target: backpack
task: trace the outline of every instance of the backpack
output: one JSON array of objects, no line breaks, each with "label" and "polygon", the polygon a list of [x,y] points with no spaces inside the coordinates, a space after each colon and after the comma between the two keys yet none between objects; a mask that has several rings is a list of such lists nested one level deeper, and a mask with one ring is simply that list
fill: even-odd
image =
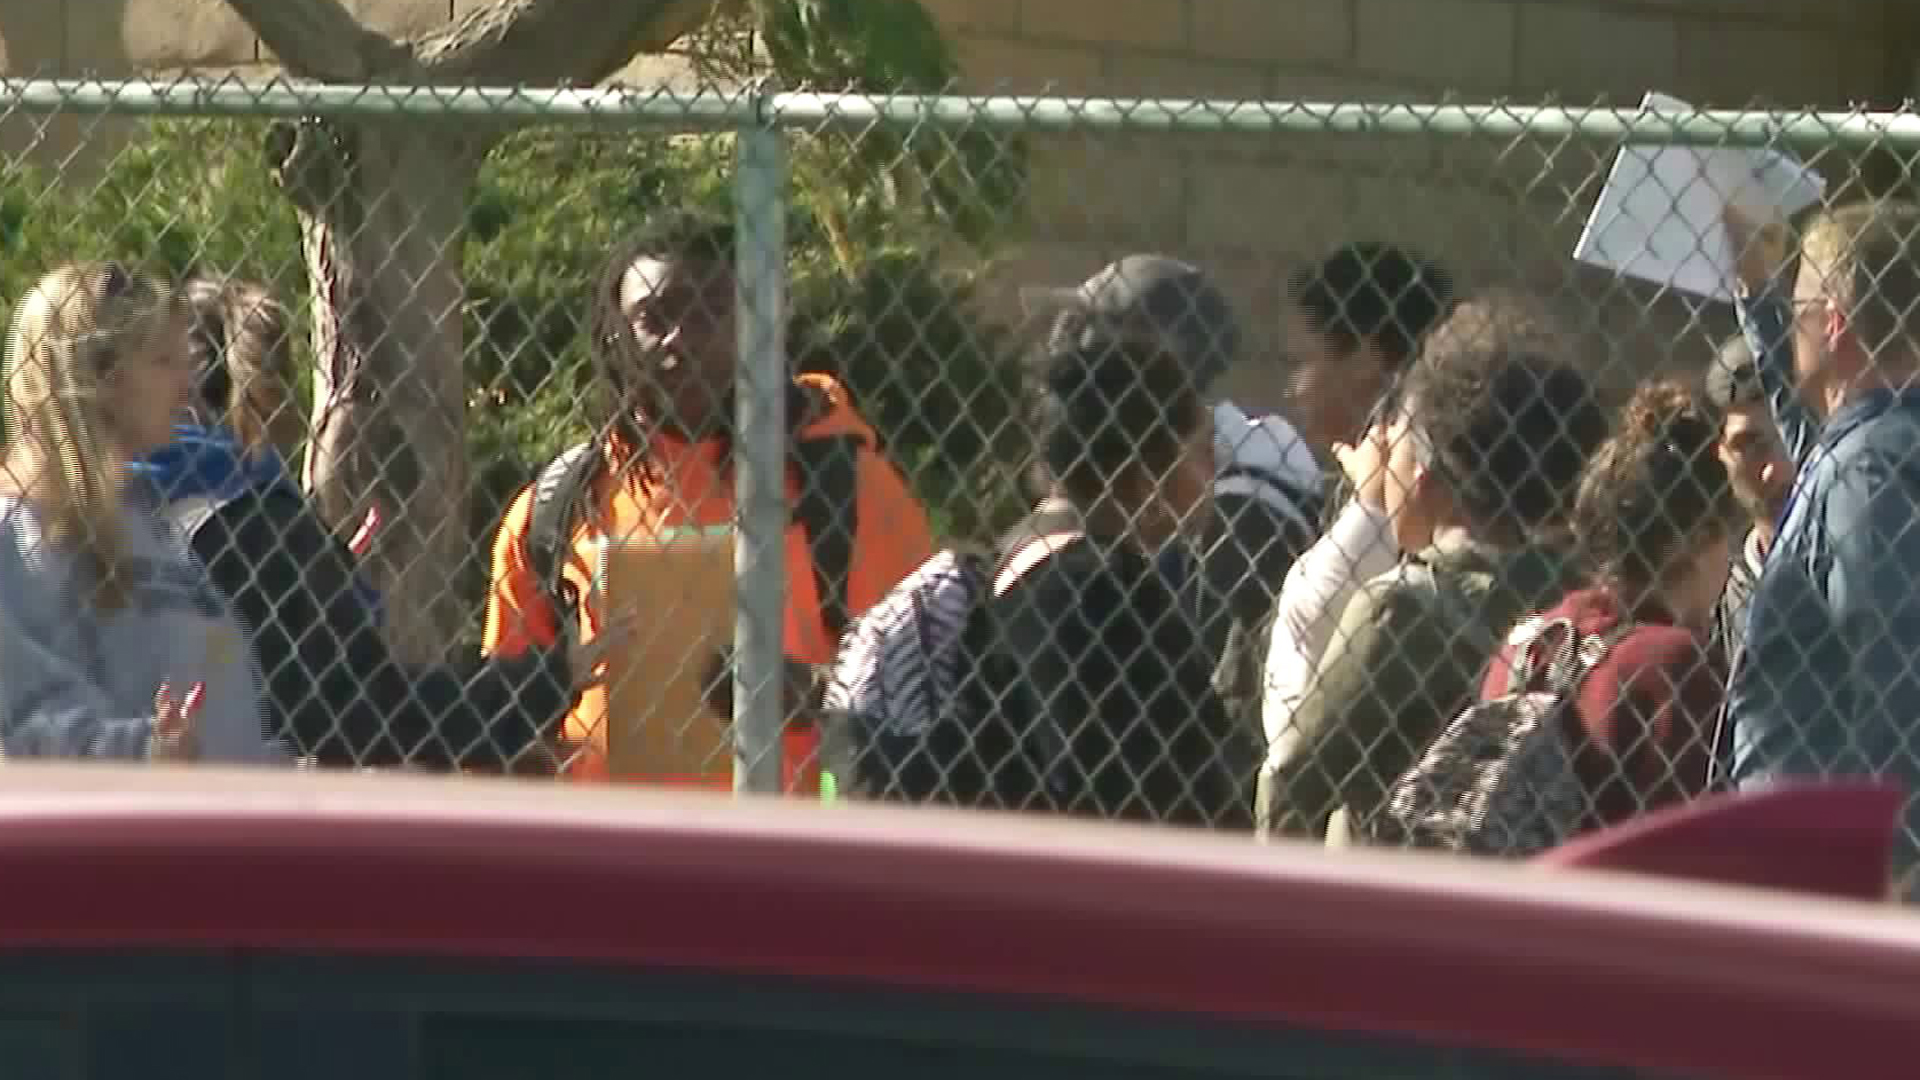
[{"label": "backpack", "polygon": [[[1533,618],[1521,624],[1509,639],[1516,648],[1508,694],[1468,705],[1391,786],[1370,830],[1378,843],[1523,858],[1555,846],[1581,830],[1589,815],[1590,800],[1574,768],[1568,711],[1582,682],[1632,627],[1625,623],[1604,635],[1581,635],[1569,620]],[[1537,648],[1551,640],[1554,654],[1543,669],[1538,663]]]},{"label": "backpack", "polygon": [[1328,493],[1326,487],[1311,489],[1275,470],[1252,464],[1233,463],[1220,468],[1214,486],[1214,496],[1240,496],[1269,509],[1289,528],[1318,536],[1328,515]]},{"label": "backpack", "polygon": [[1248,732],[1264,739],[1261,711],[1267,647],[1277,601],[1290,563],[1318,537],[1325,512],[1325,473],[1296,430],[1280,416],[1250,414],[1229,401],[1214,404],[1214,451],[1219,468],[1212,488],[1220,532],[1190,560],[1172,554],[1168,562],[1184,561],[1190,564],[1172,575],[1177,589],[1189,595],[1189,612],[1216,663],[1215,686],[1231,713],[1244,723]]},{"label": "backpack", "polygon": [[938,552],[862,615],[843,638],[825,688],[822,710],[846,731],[852,786],[866,796],[925,800],[946,789],[951,758],[966,747],[941,745],[969,741],[968,732],[952,731],[950,741],[935,736],[936,725],[954,725],[965,708],[958,704],[963,684],[981,658],[981,633],[986,604],[1053,551],[1079,534],[1062,532],[1032,538],[1004,559],[976,551],[950,549]]},{"label": "backpack", "polygon": [[[823,623],[836,641],[850,624],[848,587],[858,522],[857,498],[858,454],[863,440],[853,434],[794,439],[789,455],[801,478],[801,493],[793,513],[807,535]],[[578,444],[553,459],[542,471],[534,485],[527,543],[529,565],[563,623],[577,612],[580,596],[562,572],[570,550],[573,527],[582,497],[601,458],[597,441]]]},{"label": "backpack", "polygon": [[[1215,486],[1216,505],[1223,520],[1223,534],[1211,550],[1202,553],[1190,571],[1199,577],[1187,590],[1194,598],[1192,613],[1210,652],[1219,659],[1215,686],[1233,714],[1245,721],[1249,731],[1265,737],[1261,717],[1267,651],[1286,568],[1319,537],[1319,523],[1325,512],[1323,492],[1309,490],[1274,471],[1247,465],[1231,465],[1221,471]],[[1212,564],[1224,559],[1241,580],[1224,581]],[[1271,557],[1275,550],[1285,554],[1285,566]],[[1221,551],[1226,544],[1242,550]]]}]

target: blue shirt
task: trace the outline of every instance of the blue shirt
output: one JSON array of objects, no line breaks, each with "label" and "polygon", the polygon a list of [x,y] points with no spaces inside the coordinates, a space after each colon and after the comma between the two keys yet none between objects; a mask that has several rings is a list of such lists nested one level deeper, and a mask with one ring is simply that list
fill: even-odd
[{"label": "blue shirt", "polygon": [[[1789,776],[1876,775],[1920,787],[1920,685],[1920,391],[1872,392],[1847,403],[1817,427],[1794,383],[1790,308],[1779,296],[1762,296],[1742,305],[1742,321],[1783,437],[1799,471],[1776,539],[1767,555],[1751,601],[1745,649],[1728,689],[1733,781],[1740,787],[1755,787]],[[1901,871],[1920,859],[1920,818],[1910,805],[1906,834],[1895,856]]]}]

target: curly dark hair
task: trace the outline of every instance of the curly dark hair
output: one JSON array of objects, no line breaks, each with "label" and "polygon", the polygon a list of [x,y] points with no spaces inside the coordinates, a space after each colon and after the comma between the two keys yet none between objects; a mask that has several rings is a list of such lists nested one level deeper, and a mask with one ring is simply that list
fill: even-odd
[{"label": "curly dark hair", "polygon": [[1414,252],[1382,242],[1364,241],[1345,245],[1313,264],[1296,271],[1288,280],[1288,294],[1305,314],[1310,327],[1332,339],[1343,353],[1352,351],[1364,342],[1372,342],[1393,367],[1403,367],[1415,357],[1421,338],[1447,315],[1455,299],[1452,273]]},{"label": "curly dark hair", "polygon": [[1601,579],[1642,589],[1661,580],[1668,567],[1701,539],[1720,535],[1731,528],[1739,510],[1727,471],[1714,451],[1721,429],[1721,416],[1706,400],[1677,382],[1663,381],[1642,386],[1628,404],[1620,431],[1605,442],[1589,463],[1579,489],[1572,525],[1586,557]]},{"label": "curly dark hair", "polygon": [[1427,339],[1401,390],[1402,405],[1432,444],[1435,468],[1474,527],[1491,538],[1509,542],[1564,521],[1573,503],[1579,479],[1591,453],[1608,435],[1608,418],[1592,382],[1567,360],[1567,340],[1539,302],[1521,294],[1491,293],[1463,303]]}]

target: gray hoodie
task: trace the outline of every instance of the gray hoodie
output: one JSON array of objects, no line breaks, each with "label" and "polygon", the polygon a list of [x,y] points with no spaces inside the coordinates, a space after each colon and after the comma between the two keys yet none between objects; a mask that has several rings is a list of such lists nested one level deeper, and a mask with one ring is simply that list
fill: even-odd
[{"label": "gray hoodie", "polygon": [[201,760],[232,763],[277,763],[291,760],[285,748],[267,738],[262,717],[259,671],[237,622],[173,528],[141,507],[128,506],[121,525],[131,595],[125,608],[110,612],[96,610],[84,599],[75,559],[45,544],[38,516],[17,497],[0,496],[0,744],[8,757],[141,759],[147,755],[156,693],[163,682],[183,697],[196,681],[206,685],[197,725]]}]

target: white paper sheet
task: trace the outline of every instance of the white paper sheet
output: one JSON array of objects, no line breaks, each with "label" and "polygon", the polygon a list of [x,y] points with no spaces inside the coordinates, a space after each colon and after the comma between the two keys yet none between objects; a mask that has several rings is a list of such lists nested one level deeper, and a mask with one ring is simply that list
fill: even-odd
[{"label": "white paper sheet", "polygon": [[[1779,151],[1758,148],[1633,145],[1620,150],[1573,253],[1578,261],[1710,299],[1728,300],[1735,255],[1721,218],[1729,203],[1759,222],[1786,218],[1819,200],[1825,192],[1825,179],[1799,161]],[[1666,112],[1690,112],[1693,106],[1665,94],[1647,93],[1641,108]]]}]

